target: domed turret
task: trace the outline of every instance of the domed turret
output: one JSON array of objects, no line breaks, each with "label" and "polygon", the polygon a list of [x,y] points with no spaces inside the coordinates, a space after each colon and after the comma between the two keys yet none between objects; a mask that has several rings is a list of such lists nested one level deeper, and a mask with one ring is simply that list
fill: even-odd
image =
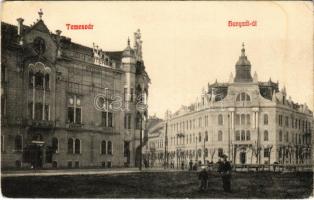
[{"label": "domed turret", "polygon": [[127,47],[124,49],[122,56],[125,57],[134,57],[134,51],[130,46],[130,40],[128,39]]},{"label": "domed turret", "polygon": [[234,81],[235,82],[252,82],[253,80],[252,76],[251,75],[251,64],[249,60],[248,60],[246,55],[245,54],[244,44],[242,44],[241,55],[239,58],[239,59],[236,64],[236,75]]}]

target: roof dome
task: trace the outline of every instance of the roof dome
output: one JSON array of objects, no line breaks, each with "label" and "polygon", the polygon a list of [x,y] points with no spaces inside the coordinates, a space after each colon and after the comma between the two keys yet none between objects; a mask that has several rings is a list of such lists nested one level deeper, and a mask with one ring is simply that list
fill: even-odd
[{"label": "roof dome", "polygon": [[130,41],[128,38],[128,43],[127,47],[123,50],[122,57],[133,57],[134,55],[134,51],[130,46]]},{"label": "roof dome", "polygon": [[234,82],[252,82],[253,80],[252,76],[251,75],[251,64],[249,60],[248,60],[246,55],[245,54],[244,44],[242,44],[241,55],[239,58],[239,59],[236,64],[236,73],[235,77]]},{"label": "roof dome", "polygon": [[251,64],[249,60],[248,60],[246,55],[245,54],[244,44],[243,43],[243,48],[241,50],[241,57],[240,55],[239,59],[236,64],[237,66],[241,65],[241,66],[245,65],[249,66],[247,65],[251,66]]}]

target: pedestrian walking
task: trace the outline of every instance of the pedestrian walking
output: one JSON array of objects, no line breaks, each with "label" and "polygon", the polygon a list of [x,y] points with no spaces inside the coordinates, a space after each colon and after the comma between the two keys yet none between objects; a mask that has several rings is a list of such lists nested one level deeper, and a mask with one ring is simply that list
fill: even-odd
[{"label": "pedestrian walking", "polygon": [[201,170],[199,174],[199,177],[198,177],[200,181],[200,191],[206,191],[208,187],[208,173],[205,166],[202,166]]},{"label": "pedestrian walking", "polygon": [[223,188],[225,192],[231,192],[231,165],[229,161],[227,161],[227,156],[225,155],[223,155],[223,161],[220,167],[219,171],[222,177],[223,184]]},{"label": "pedestrian walking", "polygon": [[189,163],[189,170],[192,171],[193,167],[193,163],[191,159]]}]

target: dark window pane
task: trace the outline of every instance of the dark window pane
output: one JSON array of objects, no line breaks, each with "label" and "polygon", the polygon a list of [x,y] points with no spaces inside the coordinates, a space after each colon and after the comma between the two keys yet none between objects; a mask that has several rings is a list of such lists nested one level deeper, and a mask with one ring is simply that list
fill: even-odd
[{"label": "dark window pane", "polygon": [[68,120],[70,123],[74,123],[74,108],[72,107],[68,107]]},{"label": "dark window pane", "polygon": [[76,121],[74,121],[78,124],[82,123],[81,122],[81,108],[76,108]]}]

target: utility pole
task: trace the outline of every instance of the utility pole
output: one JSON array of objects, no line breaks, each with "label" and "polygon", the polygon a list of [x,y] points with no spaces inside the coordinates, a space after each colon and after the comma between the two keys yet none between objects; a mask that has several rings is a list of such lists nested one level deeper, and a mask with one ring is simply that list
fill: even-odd
[{"label": "utility pole", "polygon": [[204,134],[204,138],[203,151],[203,164],[205,164],[205,136]]},{"label": "utility pole", "polygon": [[140,119],[141,121],[140,126],[141,124],[140,131],[140,158],[139,161],[140,159],[139,168],[140,172],[142,169],[142,130],[143,122],[143,118],[142,113]]},{"label": "utility pole", "polygon": [[165,128],[165,146],[164,161],[164,168],[165,170],[167,166],[168,168],[168,151],[167,153],[168,149],[168,144],[167,129],[167,123],[166,121]]},{"label": "utility pole", "polygon": [[228,157],[230,160],[230,154],[231,156],[230,149],[230,116],[228,113]]}]

